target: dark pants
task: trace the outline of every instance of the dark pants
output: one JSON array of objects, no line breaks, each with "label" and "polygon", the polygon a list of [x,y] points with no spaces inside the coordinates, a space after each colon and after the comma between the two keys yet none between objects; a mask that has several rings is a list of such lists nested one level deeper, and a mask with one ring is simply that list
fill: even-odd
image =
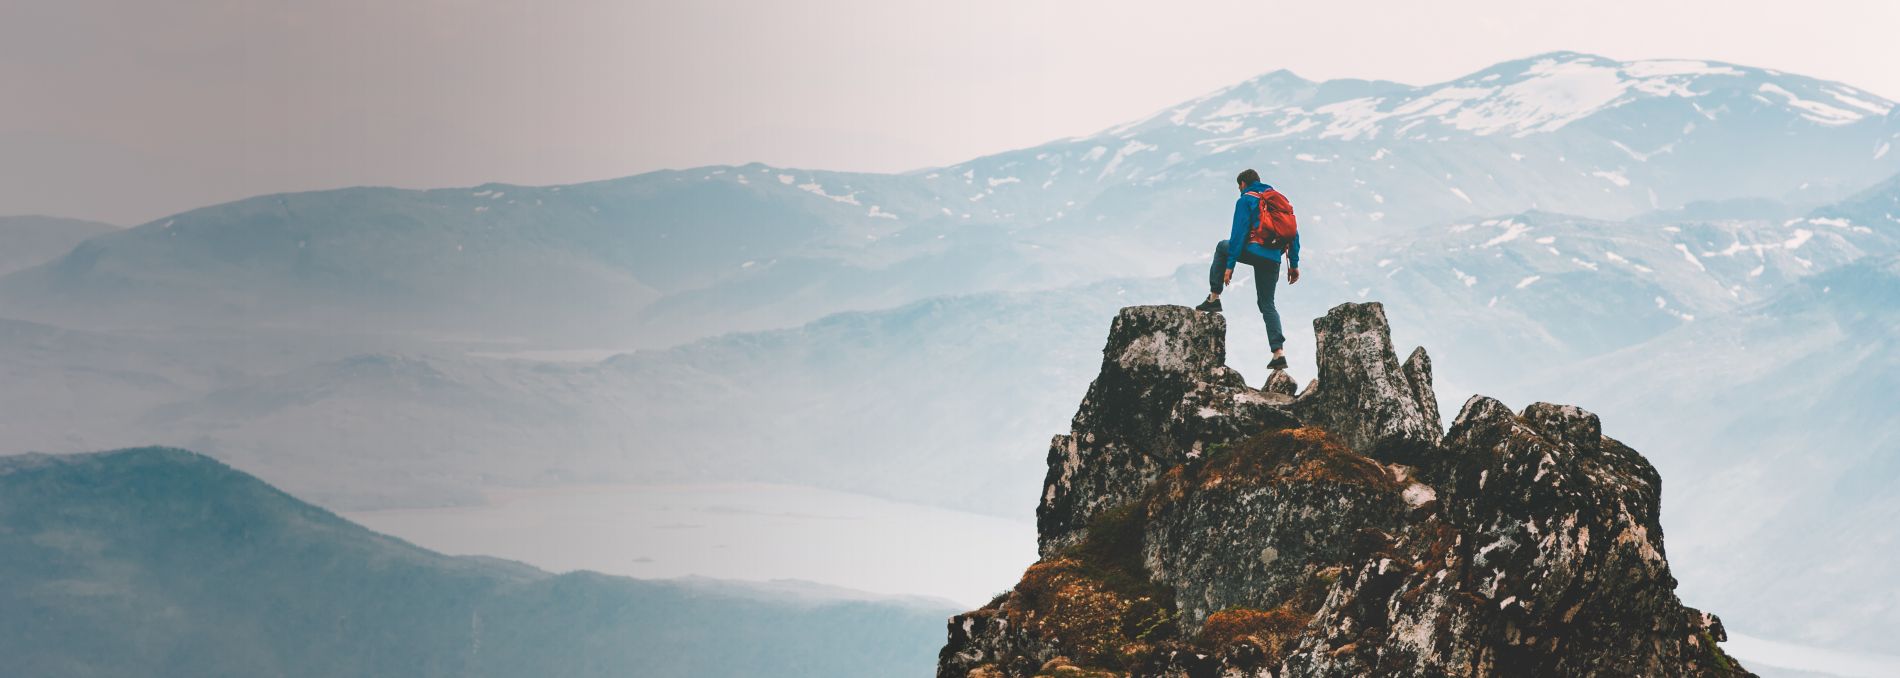
[{"label": "dark pants", "polygon": [[[1277,351],[1282,349],[1285,341],[1281,321],[1274,302],[1274,294],[1281,262],[1263,256],[1259,256],[1243,248],[1237,262],[1253,265],[1258,307],[1264,320],[1271,349]],[[1210,269],[1210,291],[1217,294],[1223,291],[1223,276],[1228,255],[1229,241],[1223,240],[1218,243]]]}]

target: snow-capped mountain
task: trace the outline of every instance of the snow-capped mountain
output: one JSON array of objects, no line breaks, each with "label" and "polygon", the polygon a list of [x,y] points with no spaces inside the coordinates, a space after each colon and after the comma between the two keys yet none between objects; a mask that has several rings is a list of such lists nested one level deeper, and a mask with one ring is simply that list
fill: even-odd
[{"label": "snow-capped mountain", "polygon": [[[1308,82],[1284,71],[1274,72],[1099,134],[985,158],[923,175],[948,185],[946,204],[961,196],[994,217],[1028,214],[1035,221],[1109,222],[1108,234],[1220,221],[1220,210],[1199,206],[1230,193],[1231,176],[1248,165],[1288,192],[1312,230],[1352,240],[1475,214],[1501,214],[1532,209],[1616,219],[1704,200],[1759,196],[1809,206],[1841,197],[1893,173],[1900,163],[1889,151],[1899,130],[1891,102],[1849,86],[1756,68],[1697,61],[1620,62],[1582,54],[1555,53],[1499,65],[1452,81],[1421,87],[1369,81]],[[1035,211],[1040,193],[1066,193],[1063,209]]]},{"label": "snow-capped mountain", "polygon": [[653,346],[736,330],[792,326],[834,311],[882,308],[942,294],[1057,287],[1128,275],[1163,275],[1203,255],[1224,232],[1234,173],[1253,166],[1294,198],[1310,250],[1325,251],[1460,220],[1537,210],[1616,220],[1707,201],[1756,200],[1797,212],[1844,196],[1900,171],[1900,123],[1891,102],[1849,86],[1750,67],[1691,61],[1620,62],[1582,54],[1556,53],[1503,64],[1445,83],[1417,87],[1374,81],[1310,82],[1280,70],[1100,133],[907,174],[839,173],[753,165],[673,171],[571,186],[529,187],[499,185],[427,191],[360,189],[268,196],[188,212],[90,241],[60,261],[0,280],[0,314],[91,326],[276,324],[331,327],[344,320],[365,329]]}]

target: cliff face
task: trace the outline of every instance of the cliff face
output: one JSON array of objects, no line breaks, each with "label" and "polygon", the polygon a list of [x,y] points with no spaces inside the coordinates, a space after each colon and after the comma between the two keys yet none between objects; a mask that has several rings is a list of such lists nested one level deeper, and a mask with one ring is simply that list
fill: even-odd
[{"label": "cliff face", "polygon": [[1623,676],[1750,675],[1716,646],[1726,636],[1717,618],[1683,606],[1674,594],[1658,521],[1660,477],[1637,452],[1602,434],[1597,416],[1575,407],[1536,403],[1518,413],[1483,395],[1472,397],[1442,435],[1428,357],[1422,347],[1398,361],[1380,304],[1342,304],[1315,322],[1320,378],[1296,397],[1292,380],[1276,374],[1265,392],[1251,389],[1225,364],[1223,318],[1173,306],[1124,308],[1111,327],[1101,370],[1066,434],[1054,438],[1038,517],[1041,557],[1017,586],[981,609],[951,618],[938,677],[1116,676],[1221,677],[1307,676],[1580,675]]}]

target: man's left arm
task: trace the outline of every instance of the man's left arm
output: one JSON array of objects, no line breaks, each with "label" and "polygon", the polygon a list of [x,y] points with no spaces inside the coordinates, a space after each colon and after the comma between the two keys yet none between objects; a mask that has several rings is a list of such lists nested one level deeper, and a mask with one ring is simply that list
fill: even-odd
[{"label": "man's left arm", "polygon": [[1297,231],[1290,243],[1287,256],[1288,264],[1288,284],[1296,283],[1299,277],[1300,237]]}]

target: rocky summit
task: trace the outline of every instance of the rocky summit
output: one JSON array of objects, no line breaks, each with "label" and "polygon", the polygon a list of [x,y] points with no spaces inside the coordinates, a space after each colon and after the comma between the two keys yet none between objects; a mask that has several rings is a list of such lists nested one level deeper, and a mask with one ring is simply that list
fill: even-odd
[{"label": "rocky summit", "polygon": [[1339,305],[1314,322],[1319,378],[1301,392],[1289,376],[1277,372],[1262,391],[1251,388],[1226,363],[1223,317],[1174,306],[1124,307],[1110,328],[1102,365],[1067,433],[1053,438],[1038,515],[1040,557],[1016,586],[980,609],[951,618],[938,678],[1406,676],[1748,676],[1717,644],[1727,638],[1718,618],[1684,606],[1675,595],[1658,520],[1661,478],[1640,453],[1603,434],[1598,417],[1577,407],[1536,402],[1517,412],[1491,397],[1473,396],[1444,432],[1423,347],[1398,360],[1380,303]]}]

